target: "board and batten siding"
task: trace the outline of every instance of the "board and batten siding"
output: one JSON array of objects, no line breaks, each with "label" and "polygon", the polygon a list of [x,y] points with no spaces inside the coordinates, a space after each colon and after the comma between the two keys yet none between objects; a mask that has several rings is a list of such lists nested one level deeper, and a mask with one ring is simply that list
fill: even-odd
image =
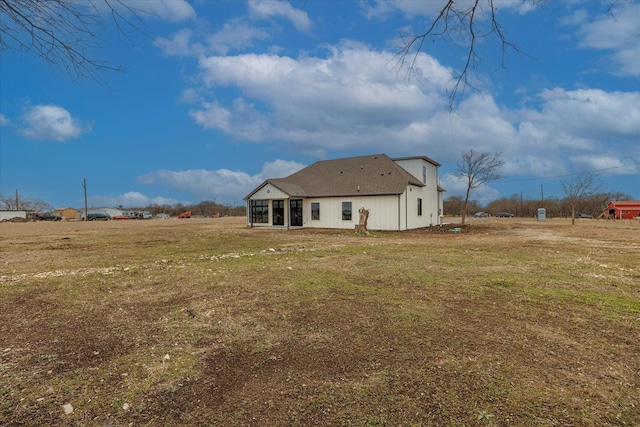
[{"label": "board and batten siding", "polygon": [[288,199],[289,195],[270,184],[266,184],[266,185],[253,194],[251,198],[252,200],[269,199]]},{"label": "board and batten siding", "polygon": [[[353,196],[321,198],[311,198],[303,200],[303,226],[311,228],[353,229],[359,222],[359,208],[369,209],[368,228],[372,230],[399,230],[403,225],[404,221],[398,211],[402,209],[403,196],[393,195],[384,196]],[[342,220],[342,202],[352,202],[352,220]],[[311,220],[311,203],[320,203],[320,220]]]}]

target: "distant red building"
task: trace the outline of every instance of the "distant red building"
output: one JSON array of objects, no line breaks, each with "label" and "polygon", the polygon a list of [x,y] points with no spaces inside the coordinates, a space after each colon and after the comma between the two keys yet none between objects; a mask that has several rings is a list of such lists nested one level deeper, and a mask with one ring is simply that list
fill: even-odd
[{"label": "distant red building", "polygon": [[603,211],[599,218],[614,219],[632,219],[640,216],[640,201],[611,201],[607,207]]}]

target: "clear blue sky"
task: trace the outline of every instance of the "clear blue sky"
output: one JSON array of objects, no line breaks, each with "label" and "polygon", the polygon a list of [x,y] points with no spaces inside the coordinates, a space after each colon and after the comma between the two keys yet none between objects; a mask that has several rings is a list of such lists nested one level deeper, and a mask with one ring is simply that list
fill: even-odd
[{"label": "clear blue sky", "polygon": [[529,57],[508,51],[501,68],[500,46],[494,36],[478,41],[480,59],[469,76],[473,85],[450,113],[447,94],[465,61],[465,49],[455,40],[428,40],[416,61],[416,75],[410,79],[395,67],[402,32],[424,32],[445,0],[415,1],[242,1],[122,0],[150,13],[141,13],[143,30],[124,37],[112,26],[96,30],[102,46],[89,54],[124,67],[125,72],[101,72],[102,83],[89,79],[77,80],[26,52],[0,51],[0,193],[40,199],[56,207],[84,205],[83,182],[86,178],[90,206],[136,206],[208,200],[235,206],[264,179],[286,176],[318,160],[379,153],[393,157],[425,155],[441,163],[440,174],[447,196],[463,195],[464,185],[452,175],[464,150],[503,152],[505,178],[478,189],[471,197],[483,203],[516,194],[531,198],[562,196],[559,182],[582,172],[599,172],[604,191],[619,191],[640,198],[640,1],[619,2],[624,8],[607,11],[613,1],[550,1],[541,8],[520,0],[496,1],[504,35]]}]

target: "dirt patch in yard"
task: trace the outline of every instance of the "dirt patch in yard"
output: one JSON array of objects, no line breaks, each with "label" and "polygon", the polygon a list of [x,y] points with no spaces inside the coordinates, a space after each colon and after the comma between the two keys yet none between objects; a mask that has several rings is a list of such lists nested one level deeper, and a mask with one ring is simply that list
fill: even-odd
[{"label": "dirt patch in yard", "polygon": [[0,425],[163,425],[288,426],[292,425],[425,426],[456,425],[479,426],[640,426],[640,228],[636,222],[579,221],[572,227],[569,220],[484,219],[405,232],[375,232],[356,234],[352,231],[248,229],[243,218],[64,223],[0,223]]}]

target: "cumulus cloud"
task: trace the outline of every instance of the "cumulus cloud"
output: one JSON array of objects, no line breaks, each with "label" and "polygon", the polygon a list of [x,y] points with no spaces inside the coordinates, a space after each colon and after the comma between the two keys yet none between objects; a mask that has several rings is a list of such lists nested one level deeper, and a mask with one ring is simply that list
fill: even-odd
[{"label": "cumulus cloud", "polygon": [[640,76],[640,40],[640,26],[636,23],[640,22],[640,3],[625,2],[622,6],[612,11],[614,18],[609,14],[601,14],[591,21],[582,23],[580,27],[581,40],[580,47],[587,49],[605,50],[610,52],[611,71],[616,75],[627,76]]},{"label": "cumulus cloud", "polygon": [[203,55],[216,54],[225,55],[234,50],[241,50],[252,47],[256,40],[263,40],[269,37],[268,32],[252,25],[244,20],[238,19],[234,19],[224,24],[220,30],[202,37],[198,37],[192,29],[181,29],[168,38],[163,37],[159,37],[155,39],[156,44],[162,49],[165,55],[171,56],[188,57],[186,56],[198,57]]},{"label": "cumulus cloud", "polygon": [[11,124],[11,122],[7,117],[0,113],[0,126],[7,126]]},{"label": "cumulus cloud", "polygon": [[234,171],[226,169],[213,170],[197,169],[180,171],[162,170],[153,171],[138,178],[139,183],[148,185],[155,184],[165,185],[170,188],[186,192],[201,200],[214,200],[224,203],[229,203],[237,201],[239,195],[243,196],[247,194],[266,179],[271,178],[277,178],[287,176],[305,167],[300,163],[282,160],[276,160],[264,164],[260,173],[254,175],[241,171]]},{"label": "cumulus cloud", "polygon": [[306,31],[310,30],[312,26],[312,22],[305,11],[293,7],[289,2],[276,0],[271,0],[267,1],[261,0],[249,0],[249,11],[251,16],[255,18],[266,19],[276,17],[282,17],[287,19],[300,31]]},{"label": "cumulus cloud", "polygon": [[[426,1],[386,0],[362,1],[361,6],[364,16],[370,19],[381,19],[398,10],[408,17],[425,16],[432,18],[438,17],[446,2]],[[502,0],[495,6],[504,9],[510,8],[518,10],[520,14],[524,14],[532,10],[536,7],[532,2],[524,2],[521,0]],[[456,0],[454,10],[467,11],[474,5],[475,0]],[[477,19],[484,19],[488,14],[476,13]],[[479,2],[479,7],[484,8],[483,2]]]},{"label": "cumulus cloud", "polygon": [[[224,23],[221,28],[214,32],[207,34],[189,28],[181,29],[169,37],[158,37],[154,40],[167,56],[191,56],[195,57],[214,54],[219,55],[226,55],[232,51],[240,51],[253,47],[256,41],[269,39],[269,31],[259,26],[259,21],[281,17],[289,20],[298,31],[309,31],[313,25],[305,11],[293,7],[290,3],[283,1],[267,1],[257,0],[248,2],[250,20],[239,18],[231,19]],[[166,5],[159,4],[160,10],[165,10]]]},{"label": "cumulus cloud", "polygon": [[[456,163],[467,148],[489,152],[505,149],[505,172],[510,175],[556,176],[566,173],[581,172],[600,165],[620,165],[619,173],[634,173],[624,162],[625,157],[640,161],[633,151],[634,141],[640,140],[640,92],[607,92],[600,89],[576,89],[551,88],[540,91],[531,106],[510,110],[497,104],[491,94],[482,89],[464,98],[453,115],[447,111],[447,89],[452,77],[451,71],[426,54],[418,55],[417,71],[420,78],[410,82],[401,79],[387,66],[392,53],[374,51],[359,43],[343,42],[340,46],[330,49],[326,57],[302,56],[298,58],[266,54],[202,57],[199,63],[202,88],[196,92],[201,95],[190,114],[196,123],[205,128],[225,133],[237,139],[259,143],[275,141],[289,143],[298,150],[322,157],[329,151],[355,151],[384,152],[391,155],[426,154],[443,163]],[[235,88],[240,94],[235,100],[228,102],[205,95],[221,88]]]},{"label": "cumulus cloud", "polygon": [[136,10],[142,11],[143,14],[149,14],[162,20],[173,22],[181,22],[187,20],[196,18],[196,14],[195,10],[187,0],[155,0],[151,1],[143,0],[123,0],[123,4],[127,5]]},{"label": "cumulus cloud", "polygon": [[[450,173],[442,175],[440,185],[447,190],[447,196],[455,196],[464,197],[467,189],[467,183],[466,178],[460,177]],[[470,200],[476,200],[481,204],[486,204],[500,197],[500,193],[488,185],[484,184],[472,190],[470,194]]]},{"label": "cumulus cloud", "polygon": [[34,140],[63,142],[69,139],[78,137],[83,133],[89,131],[90,127],[85,125],[77,119],[72,117],[70,113],[62,107],[54,105],[37,105],[28,107],[22,118],[22,126],[19,133],[25,137]]},{"label": "cumulus cloud", "polygon": [[217,130],[251,141],[264,142],[276,140],[290,141],[305,146],[306,150],[335,149],[348,142],[353,150],[364,147],[387,147],[390,136],[402,133],[406,142],[423,142],[427,128],[415,124],[423,121],[447,103],[443,94],[452,72],[427,55],[418,55],[417,69],[423,77],[411,83],[398,78],[388,64],[394,54],[387,52],[375,52],[358,43],[346,42],[339,47],[331,49],[327,58],[303,56],[297,59],[269,54],[202,57],[199,62],[201,79],[206,88],[237,87],[243,95],[227,106],[217,100],[208,100],[190,112],[194,120],[203,127]]}]

